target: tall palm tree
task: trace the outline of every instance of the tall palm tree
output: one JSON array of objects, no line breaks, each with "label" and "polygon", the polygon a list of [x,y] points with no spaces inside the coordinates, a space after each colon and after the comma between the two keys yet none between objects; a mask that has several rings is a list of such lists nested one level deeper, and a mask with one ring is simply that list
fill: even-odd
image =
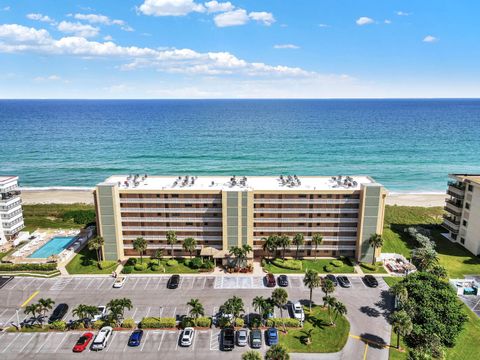
[{"label": "tall palm tree", "polygon": [[162,258],[164,253],[164,250],[166,249],[161,248],[157,249],[154,253],[154,254],[153,258],[159,261],[159,263]]},{"label": "tall palm tree", "polygon": [[287,349],[283,345],[279,344],[271,346],[265,354],[265,360],[290,360],[290,356]]},{"label": "tall palm tree", "polygon": [[267,254],[274,254],[277,248],[277,236],[275,235],[271,235],[266,238],[262,238],[263,243],[262,247],[264,252],[267,252]]},{"label": "tall palm tree", "polygon": [[31,304],[27,306],[26,305],[24,312],[26,315],[31,314],[33,319],[33,323],[35,323],[38,319],[37,314],[40,314],[40,308],[39,304]]},{"label": "tall palm tree", "polygon": [[301,233],[297,233],[293,238],[292,242],[296,247],[296,259],[298,259],[298,257],[299,247],[304,244],[304,235]]},{"label": "tall palm tree", "polygon": [[314,233],[311,239],[311,245],[312,243],[315,247],[315,259],[316,261],[318,250],[318,246],[322,244],[323,240],[323,238],[320,234],[316,233],[315,235]]},{"label": "tall palm tree", "polygon": [[187,306],[190,306],[189,315],[194,318],[196,319],[200,316],[204,316],[205,314],[204,308],[202,304],[200,303],[199,299],[191,299],[188,303],[187,301]]},{"label": "tall palm tree", "polygon": [[243,251],[240,247],[236,246],[232,246],[229,250],[229,255],[235,258],[235,265],[237,268]]},{"label": "tall palm tree", "polygon": [[396,284],[390,288],[390,293],[395,297],[396,303],[397,308],[401,308],[405,304],[408,299],[408,291],[406,287],[401,283]]},{"label": "tall palm tree", "polygon": [[195,251],[196,247],[196,241],[194,238],[191,237],[185,238],[182,245],[184,250],[190,253],[190,258],[192,258],[192,253]]},{"label": "tall palm tree", "polygon": [[319,287],[321,284],[321,279],[317,271],[311,269],[306,271],[303,281],[304,285],[309,288],[310,293],[309,302],[309,309],[311,313],[312,305],[312,301],[313,289]]},{"label": "tall palm tree", "polygon": [[41,318],[40,316],[40,321],[43,327],[43,321],[46,317],[46,312],[52,309],[55,302],[50,298],[45,298],[47,299],[42,298],[38,300],[38,305],[39,310],[42,314]]},{"label": "tall palm tree", "polygon": [[[271,299],[274,304],[280,309],[281,315],[282,320],[283,318],[283,309],[287,303],[288,299],[288,294],[285,289],[281,288],[277,288],[272,292]],[[285,333],[286,331],[285,324],[283,321],[283,329]]]},{"label": "tall palm tree", "polygon": [[368,241],[370,246],[373,248],[372,261],[372,265],[375,265],[376,261],[376,255],[375,257],[376,250],[377,248],[381,248],[383,245],[384,241],[381,235],[377,234],[372,234],[369,239]]},{"label": "tall palm tree", "polygon": [[267,300],[262,296],[256,296],[252,301],[252,306],[257,313],[261,314],[266,306]]},{"label": "tall palm tree", "polygon": [[[325,295],[325,297],[326,297],[330,296],[328,295],[334,292],[335,288],[334,283],[329,279],[323,279],[321,282],[321,288]],[[324,300],[324,306],[326,305]]]},{"label": "tall palm tree", "polygon": [[337,318],[340,315],[346,315],[347,313],[347,309],[345,305],[341,302],[337,300],[334,305],[333,309],[335,313],[335,316],[333,320],[333,324],[335,327]]},{"label": "tall palm tree", "polygon": [[80,304],[75,308],[73,309],[72,314],[77,317],[78,317],[79,320],[83,320],[83,319],[87,318],[88,314],[88,305]]},{"label": "tall palm tree", "polygon": [[396,334],[397,332],[397,349],[401,348],[400,347],[400,336],[405,336],[411,333],[413,329],[413,325],[411,319],[405,310],[399,310],[401,311],[396,311],[391,315],[390,320],[393,329]]},{"label": "tall palm tree", "polygon": [[262,357],[259,351],[251,350],[247,351],[242,354],[241,360],[262,360]]},{"label": "tall palm tree", "polygon": [[245,312],[244,308],[244,304],[242,299],[236,296],[232,296],[234,297],[227,299],[227,300],[220,308],[220,312],[223,314],[229,314],[233,315],[233,324],[235,327],[236,318],[240,316],[241,314]]},{"label": "tall palm tree", "polygon": [[97,262],[100,263],[101,259],[100,253],[102,252],[98,251],[104,246],[104,241],[103,237],[97,236],[88,241],[88,249],[91,251],[95,251],[96,253],[97,258]]},{"label": "tall palm tree", "polygon": [[242,259],[242,267],[247,264],[248,256],[249,253],[253,252],[253,247],[248,244],[243,244],[242,247],[242,251],[241,255]]},{"label": "tall palm tree", "polygon": [[137,237],[133,242],[133,247],[139,254],[141,258],[141,263],[143,263],[143,255],[146,250],[147,250],[148,244],[146,240],[142,237]]},{"label": "tall palm tree", "polygon": [[171,246],[171,257],[173,260],[174,254],[174,245],[178,242],[177,237],[175,231],[171,231],[173,230],[166,232],[166,238],[167,244]]},{"label": "tall palm tree", "polygon": [[284,234],[277,237],[277,245],[281,247],[283,250],[282,258],[285,259],[285,255],[286,249],[291,244],[291,240],[289,236]]},{"label": "tall palm tree", "polygon": [[132,301],[130,299],[126,298],[121,298],[119,299],[113,299],[109,302],[108,302],[106,306],[109,311],[109,316],[114,324],[118,324],[124,317],[124,313],[126,309],[131,310],[133,307]]},{"label": "tall palm tree", "polygon": [[330,325],[333,325],[332,313],[332,309],[334,308],[336,301],[337,301],[335,297],[327,295],[323,297],[324,305],[325,306],[327,306],[328,314],[330,322]]}]

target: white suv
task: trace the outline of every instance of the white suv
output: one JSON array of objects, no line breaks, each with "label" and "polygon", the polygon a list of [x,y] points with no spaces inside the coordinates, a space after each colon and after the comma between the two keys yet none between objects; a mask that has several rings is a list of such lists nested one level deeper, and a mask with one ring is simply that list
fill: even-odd
[{"label": "white suv", "polygon": [[194,336],[194,329],[191,327],[186,327],[183,332],[180,343],[183,346],[190,346],[192,343]]},{"label": "white suv", "polygon": [[92,345],[91,349],[96,351],[101,350],[103,350],[107,345],[113,331],[112,327],[106,326],[108,327],[103,327],[96,336],[92,344]]},{"label": "white suv", "polygon": [[305,320],[305,316],[304,311],[302,305],[298,302],[294,302],[296,303],[293,303],[292,307],[294,318],[297,319],[302,322]]}]

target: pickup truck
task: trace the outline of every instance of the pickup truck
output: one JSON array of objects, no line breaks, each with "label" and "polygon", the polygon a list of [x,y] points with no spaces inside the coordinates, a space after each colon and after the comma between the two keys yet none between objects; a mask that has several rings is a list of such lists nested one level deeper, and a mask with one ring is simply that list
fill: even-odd
[{"label": "pickup truck", "polygon": [[233,328],[229,327],[230,328],[226,328],[222,329],[221,338],[222,351],[230,351],[234,349],[235,343],[235,331]]}]

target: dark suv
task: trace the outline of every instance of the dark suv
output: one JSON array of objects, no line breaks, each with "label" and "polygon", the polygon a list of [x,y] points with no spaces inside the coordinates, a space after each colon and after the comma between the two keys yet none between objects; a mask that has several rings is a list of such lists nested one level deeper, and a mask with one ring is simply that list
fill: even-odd
[{"label": "dark suv", "polygon": [[170,289],[174,289],[178,288],[180,280],[180,276],[178,275],[172,275],[169,279],[167,283],[167,288]]}]

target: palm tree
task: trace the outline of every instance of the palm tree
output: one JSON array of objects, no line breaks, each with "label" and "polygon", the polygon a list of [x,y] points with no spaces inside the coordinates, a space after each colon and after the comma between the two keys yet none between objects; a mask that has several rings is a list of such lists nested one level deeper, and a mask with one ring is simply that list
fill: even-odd
[{"label": "palm tree", "polygon": [[396,305],[397,308],[401,308],[405,304],[408,299],[408,292],[405,286],[401,283],[396,284],[390,288],[390,293],[395,297]]},{"label": "palm tree", "polygon": [[257,313],[261,314],[266,306],[267,300],[262,296],[256,296],[252,301],[252,306]]},{"label": "palm tree", "polygon": [[335,297],[327,295],[323,297],[324,305],[325,306],[327,306],[328,314],[330,322],[330,325],[333,325],[332,314],[332,310],[335,305],[336,301],[337,301]]},{"label": "palm tree", "polygon": [[237,268],[240,261],[242,251],[243,252],[242,248],[241,248],[237,246],[231,246],[229,252],[229,256],[231,256],[235,258],[235,265]]},{"label": "palm tree", "polygon": [[200,316],[204,316],[205,313],[203,305],[200,303],[199,299],[191,299],[188,303],[187,301],[187,306],[190,306],[189,315],[194,318],[196,319]]},{"label": "palm tree", "polygon": [[192,253],[195,251],[196,247],[196,241],[194,238],[191,237],[185,238],[182,245],[184,250],[190,253],[190,258],[192,258]]},{"label": "palm tree", "polygon": [[381,248],[383,245],[384,241],[381,235],[377,234],[372,234],[369,239],[368,241],[370,246],[373,248],[372,265],[375,265],[376,261],[376,255],[375,257],[376,250],[377,248]]},{"label": "palm tree", "polygon": [[244,263],[246,265],[249,253],[253,252],[253,248],[248,244],[243,244],[242,247],[242,251],[241,255],[242,261],[242,268]]},{"label": "palm tree", "polygon": [[162,258],[164,253],[164,249],[162,248],[157,249],[154,253],[154,255],[153,258],[159,261],[157,262],[160,263],[160,261]]},{"label": "palm tree", "polygon": [[304,235],[301,233],[297,233],[293,238],[292,242],[295,246],[296,244],[296,259],[298,259],[298,257],[299,247],[304,244]]},{"label": "palm tree", "polygon": [[313,234],[312,238],[311,239],[311,244],[315,245],[315,261],[317,257],[317,254],[318,246],[322,244],[323,240],[323,238],[320,234],[316,233],[318,234]]},{"label": "palm tree", "polygon": [[271,346],[265,354],[265,360],[290,360],[290,357],[287,349],[283,345],[279,344]]},{"label": "palm tree", "polygon": [[240,316],[240,314],[244,313],[244,304],[242,299],[236,296],[233,296],[233,297],[227,300],[220,308],[220,312],[223,314],[229,314],[233,315],[233,324],[235,327],[236,318]]},{"label": "palm tree", "polygon": [[287,247],[291,244],[291,240],[289,236],[284,234],[277,237],[277,245],[281,247],[282,247],[283,251],[282,258],[285,259],[285,252]]},{"label": "palm tree", "polygon": [[42,314],[41,318],[40,316],[40,321],[43,327],[43,321],[45,317],[46,319],[46,312],[52,309],[55,302],[50,298],[48,298],[44,299],[42,298],[38,300],[38,304],[39,312],[43,313]]},{"label": "palm tree", "polygon": [[401,348],[400,347],[400,336],[405,336],[411,333],[413,329],[413,325],[411,319],[405,310],[395,311],[391,316],[390,319],[393,329],[397,334],[397,349]]},{"label": "palm tree", "polygon": [[260,352],[254,350],[250,350],[243,353],[241,359],[244,360],[262,360],[262,356],[261,356]]},{"label": "palm tree", "polygon": [[87,318],[88,314],[88,305],[80,304],[75,308],[73,309],[72,313],[73,315],[78,317],[79,320],[83,320],[83,319]]},{"label": "palm tree", "polygon": [[166,234],[166,238],[167,244],[171,246],[171,257],[173,260],[174,254],[174,245],[178,242],[177,237],[175,231],[168,231]]},{"label": "palm tree", "polygon": [[[283,309],[287,303],[288,299],[288,294],[285,289],[281,288],[277,288],[272,292],[271,299],[274,304],[280,309],[281,315],[282,320],[283,318]],[[283,329],[285,333],[286,331],[285,324],[283,321]]]},{"label": "palm tree", "polygon": [[[321,282],[321,288],[324,293],[325,293],[325,297],[328,297],[330,293],[333,293],[335,289],[334,283],[331,280],[327,279],[323,279]],[[324,300],[324,306],[326,305]]]},{"label": "palm tree", "polygon": [[147,249],[148,244],[146,240],[142,237],[137,237],[133,242],[133,247],[139,254],[141,258],[141,263],[143,263],[143,254]]},{"label": "palm tree", "polygon": [[108,302],[106,306],[109,311],[109,315],[111,319],[114,324],[118,324],[124,317],[124,313],[126,309],[131,310],[133,307],[132,302],[130,299],[126,298],[122,298],[118,299],[113,299],[109,302]]},{"label": "palm tree", "polygon": [[312,301],[313,289],[319,287],[321,283],[321,279],[317,271],[311,269],[306,271],[303,281],[304,285],[309,288],[310,292],[309,303],[309,309],[311,313],[312,305]]},{"label": "palm tree", "polygon": [[275,235],[271,235],[266,238],[262,238],[263,244],[262,246],[263,250],[263,251],[274,254],[277,248],[277,236]]},{"label": "palm tree", "polygon": [[347,313],[347,309],[345,305],[341,302],[337,300],[334,305],[333,307],[334,313],[335,311],[335,316],[333,320],[333,324],[335,327],[337,318],[340,315],[346,315]]},{"label": "palm tree", "polygon": [[88,242],[88,249],[91,251],[96,251],[97,261],[99,264],[101,260],[100,253],[102,252],[98,251],[103,247],[104,243],[104,241],[103,237],[97,236],[93,238]]},{"label": "palm tree", "polygon": [[27,306],[26,305],[24,312],[26,315],[31,314],[33,319],[33,323],[35,323],[37,320],[37,314],[40,314],[40,308],[39,304],[31,304]]}]

